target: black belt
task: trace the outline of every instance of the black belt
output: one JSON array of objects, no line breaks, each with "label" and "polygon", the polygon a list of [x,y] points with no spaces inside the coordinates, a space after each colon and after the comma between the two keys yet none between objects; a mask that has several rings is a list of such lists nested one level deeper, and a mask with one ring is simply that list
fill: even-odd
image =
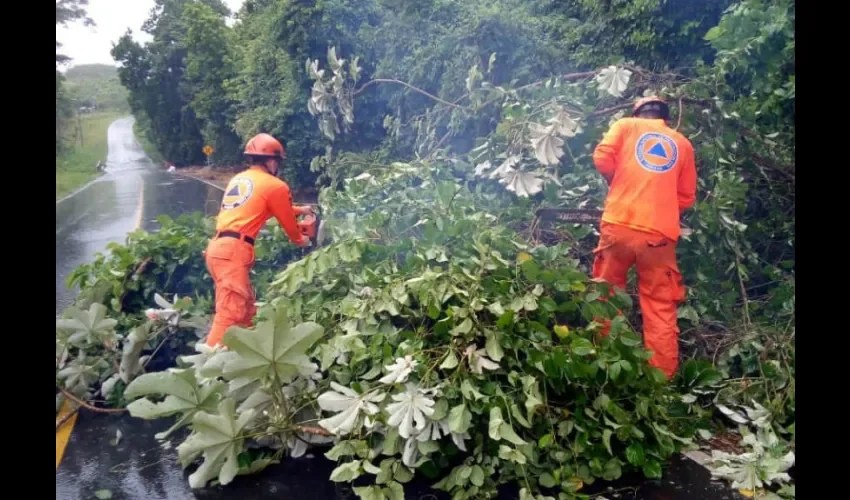
[{"label": "black belt", "polygon": [[221,231],[216,234],[216,238],[226,237],[238,239],[242,240],[249,244],[253,246],[255,241],[254,238],[249,237],[233,231]]}]

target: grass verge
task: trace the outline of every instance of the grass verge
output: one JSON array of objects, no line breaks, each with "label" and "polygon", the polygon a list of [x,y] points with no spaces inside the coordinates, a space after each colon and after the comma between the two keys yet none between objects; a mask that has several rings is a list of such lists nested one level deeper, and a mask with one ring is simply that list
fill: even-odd
[{"label": "grass verge", "polygon": [[57,200],[73,191],[99,175],[96,166],[99,161],[105,161],[107,156],[107,131],[110,124],[124,115],[118,113],[104,113],[83,116],[81,120],[82,136],[82,146],[78,135],[66,152],[56,157],[56,196]]}]

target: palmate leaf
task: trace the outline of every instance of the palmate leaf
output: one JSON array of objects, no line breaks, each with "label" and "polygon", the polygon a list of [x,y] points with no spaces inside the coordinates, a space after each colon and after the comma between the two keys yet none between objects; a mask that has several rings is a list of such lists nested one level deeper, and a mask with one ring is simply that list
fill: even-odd
[{"label": "palmate leaf", "polygon": [[324,328],[315,322],[304,322],[290,329],[289,320],[284,316],[283,311],[279,311],[274,318],[262,321],[253,329],[233,327],[225,334],[224,343],[229,346],[230,350],[238,355],[224,365],[223,375],[229,379],[242,378],[256,380],[267,378],[276,378],[283,384],[289,383],[301,371],[315,371],[315,367],[304,353],[324,335]]},{"label": "palmate leaf", "polygon": [[87,311],[73,307],[69,308],[65,317],[56,320],[56,330],[68,330],[74,332],[68,337],[68,342],[76,345],[93,344],[115,340],[115,334],[114,329],[118,322],[114,319],[106,317],[107,308],[99,303],[92,303]]},{"label": "palmate leaf", "polygon": [[619,68],[615,66],[609,66],[601,71],[596,78],[599,90],[606,92],[615,97],[620,97],[628,86],[629,80],[632,72],[624,68]]},{"label": "palmate leaf", "polygon": [[520,197],[528,197],[539,193],[543,188],[543,180],[536,176],[534,173],[520,170],[514,170],[506,175],[499,183],[504,184],[507,190],[513,192]]},{"label": "palmate leaf", "polygon": [[544,126],[537,124],[532,124],[530,131],[530,140],[536,159],[543,165],[549,166],[558,164],[563,153],[564,140],[556,135],[557,131],[561,126],[558,124],[553,124],[548,126]]},{"label": "palmate leaf", "polygon": [[159,395],[167,396],[162,402],[155,403],[146,398],[133,401],[127,407],[133,417],[150,420],[182,413],[181,417],[169,430],[155,435],[159,439],[164,439],[175,430],[189,423],[198,411],[213,411],[221,399],[226,387],[223,382],[214,381],[198,386],[194,369],[174,370],[145,374],[132,381],[127,387],[124,393],[125,398],[132,399],[142,396]]},{"label": "palmate leaf", "polygon": [[122,381],[126,384],[137,374],[141,372],[143,368],[141,361],[141,354],[150,338],[152,324],[147,322],[133,329],[124,341],[121,362],[119,368],[119,375]]},{"label": "palmate leaf", "polygon": [[82,397],[86,397],[90,386],[98,380],[100,376],[109,366],[107,362],[99,358],[88,359],[84,352],[79,355],[79,356],[58,372],[56,377],[64,381],[65,388],[76,395]]},{"label": "palmate leaf", "polygon": [[177,447],[178,456],[184,467],[190,463],[201,454],[203,454],[203,462],[194,473],[188,476],[191,488],[203,488],[209,480],[217,477],[222,486],[230,483],[239,471],[238,456],[244,445],[243,431],[255,416],[254,410],[247,410],[236,417],[235,402],[228,397],[218,405],[217,414],[212,414],[206,411],[197,412],[192,420],[193,432],[186,441]]}]

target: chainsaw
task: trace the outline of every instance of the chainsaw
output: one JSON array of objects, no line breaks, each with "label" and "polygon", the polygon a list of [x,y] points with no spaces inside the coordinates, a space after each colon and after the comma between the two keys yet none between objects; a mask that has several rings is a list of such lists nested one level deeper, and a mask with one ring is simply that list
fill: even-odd
[{"label": "chainsaw", "polygon": [[302,235],[306,237],[310,240],[311,244],[310,248],[304,249],[306,253],[321,246],[325,238],[325,222],[322,218],[321,207],[315,204],[299,204],[297,205],[308,206],[312,209],[312,212],[300,215],[297,222],[297,226]]}]

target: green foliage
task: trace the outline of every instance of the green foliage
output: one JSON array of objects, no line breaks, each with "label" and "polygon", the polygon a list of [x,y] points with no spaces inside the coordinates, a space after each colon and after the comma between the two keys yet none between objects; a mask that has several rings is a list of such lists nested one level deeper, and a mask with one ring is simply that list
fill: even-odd
[{"label": "green foliage", "polygon": [[[154,300],[155,294],[159,292],[191,297],[206,308],[211,306],[213,284],[206,267],[203,254],[210,237],[214,234],[214,220],[194,212],[172,219],[167,216],[157,217],[161,228],[155,233],[138,230],[128,235],[126,244],[111,243],[107,246],[108,254],[98,254],[92,263],[82,265],[69,274],[67,282],[68,287],[79,286],[81,292],[77,300],[86,305],[95,302],[107,304],[114,312],[136,315],[144,311]],[[263,230],[255,248],[258,261],[254,268],[254,272],[260,283],[272,281],[266,277],[298,253],[296,247],[290,243],[275,222],[270,222],[271,229]]]},{"label": "green foliage", "polygon": [[[58,69],[60,65],[67,63],[72,59],[58,52],[62,45],[56,40],[56,152],[57,156],[65,150],[66,137],[65,132],[68,127],[68,123],[72,115],[72,106],[68,91],[64,85],[65,78]],[[89,0],[56,0],[56,26],[66,26],[70,23],[81,21],[87,26],[93,26],[94,22],[87,16],[86,8]]]},{"label": "green foliage", "polygon": [[[194,367],[162,373],[146,374],[135,380],[124,393],[127,398],[155,395],[166,395],[163,403],[155,404],[148,399],[139,399],[127,406],[135,417],[150,419],[181,413],[181,417],[171,429],[158,437],[163,439],[176,428],[191,422],[192,433],[178,448],[179,457],[185,468],[203,453],[203,463],[189,478],[191,487],[199,488],[215,477],[222,484],[228,484],[240,471],[239,455],[244,451],[246,439],[259,437],[296,439],[298,409],[316,388],[313,379],[317,366],[309,361],[305,353],[323,334],[322,327],[314,323],[301,323],[291,328],[286,317],[278,313],[274,318],[261,321],[254,330],[235,328],[226,332],[225,339],[232,351],[213,350],[204,345],[197,346],[201,354],[183,359]],[[258,463],[254,462],[244,467],[242,473],[256,472]],[[267,459],[259,459],[263,467],[272,461]],[[218,380],[218,376],[224,377],[228,383]]]},{"label": "green foliage", "polygon": [[[157,0],[151,16],[141,28],[154,39],[143,47],[133,40],[130,31],[121,37],[110,53],[120,63],[119,74],[122,83],[130,92],[130,105],[133,112],[144,112],[150,121],[151,138],[158,151],[178,166],[204,163],[203,151],[204,141],[196,112],[189,104],[191,96],[186,94],[185,79],[187,52],[185,38],[188,29],[183,21],[183,10],[192,0]],[[227,12],[219,0],[204,0],[203,3],[222,13]]]},{"label": "green foliage", "polygon": [[117,68],[113,65],[95,64],[80,65],[69,68],[65,74],[66,86],[70,96],[76,100],[75,104],[97,110],[124,112],[129,112],[128,93],[119,80]]},{"label": "green foliage", "polygon": [[56,384],[79,398],[90,399],[97,395],[114,404],[123,402],[123,393],[125,386],[131,395],[138,387],[134,379],[143,373],[155,354],[166,344],[178,345],[186,343],[187,337],[197,339],[195,334],[198,324],[191,316],[200,314],[189,299],[176,297],[172,304],[158,294],[153,298],[160,309],[148,309],[144,315],[122,323],[114,317],[109,317],[109,309],[101,303],[93,302],[86,306],[78,304],[66,309],[61,318],[56,319]]},{"label": "green foliage", "polygon": [[235,63],[232,53],[231,33],[227,29],[223,15],[208,5],[201,3],[192,3],[187,5],[183,13],[183,22],[186,27],[185,40],[187,55],[185,80],[192,96],[189,105],[194,111],[201,125],[205,143],[214,146],[213,161],[234,162],[241,157],[241,140],[231,128],[234,114],[234,104],[226,94],[226,82],[235,76]]},{"label": "green foliage", "polygon": [[[159,217],[160,231],[152,234],[140,230],[130,234],[126,245],[110,244],[106,255],[98,254],[93,262],[79,267],[68,276],[68,285],[81,288],[74,305],[66,310],[57,322],[56,350],[58,383],[79,397],[87,399],[99,394],[113,406],[124,406],[123,390],[126,386],[130,396],[159,386],[162,380],[151,386],[146,375],[174,378],[159,372],[172,364],[176,355],[190,351],[197,340],[205,335],[212,310],[213,286],[202,254],[214,230],[214,222],[197,212],[173,220],[165,216]],[[264,235],[256,244],[257,264],[254,269],[260,283],[270,283],[275,272],[297,253],[278,226]],[[172,400],[156,407],[135,405],[130,411],[137,415],[164,416],[183,406]],[[210,394],[195,402],[198,408],[215,409],[204,405]],[[138,375],[143,375],[138,384],[130,384]],[[174,298],[172,302],[165,300],[160,293]],[[182,397],[186,392],[175,392],[173,396]],[[266,287],[259,287],[258,294],[263,295]]]},{"label": "green foliage", "polygon": [[[715,465],[711,475],[731,481],[732,487],[756,492],[761,499],[795,498],[793,487],[788,485],[791,479],[787,472],[795,463],[795,452],[789,448],[789,443],[778,436],[774,429],[773,413],[755,402],[752,407],[740,407],[740,411],[721,405],[716,405],[724,415],[737,424],[742,438],[741,443],[747,450],[739,455],[717,450],[712,450],[711,462]],[[782,486],[777,494],[764,490],[765,486]]]},{"label": "green foliage", "polygon": [[728,0],[713,0],[696,3],[685,0],[616,0],[601,2],[590,0],[565,1],[561,0],[534,0],[535,12],[544,20],[546,32],[556,39],[564,51],[580,64],[591,68],[628,61],[655,70],[689,67],[696,61],[710,61],[713,54],[702,38],[706,31],[717,24],[724,9],[732,3]]},{"label": "green foliage", "polygon": [[[183,381],[197,380],[193,394],[213,394],[226,381],[227,390],[216,414],[195,413],[201,401],[171,402],[166,409],[186,408],[178,423],[185,423],[192,414],[192,435],[182,447],[186,464],[207,447],[219,446],[190,479],[195,488],[216,476],[223,484],[233,478],[235,466],[224,458],[240,453],[247,437],[277,449],[272,461],[287,453],[297,456],[306,450],[299,438],[316,444],[315,434],[300,426],[317,424],[338,437],[328,456],[341,462],[330,479],[349,482],[364,474],[376,474],[376,486],[357,488],[361,495],[397,495],[420,467],[441,471],[436,487],[467,498],[483,495],[505,482],[542,476],[540,486],[575,493],[576,481],[613,480],[632,467],[657,478],[664,462],[687,438],[676,433],[699,419],[694,412],[672,418],[682,404],[658,370],[647,365],[648,354],[623,318],[616,320],[609,336],[599,338],[594,317],[613,317],[623,302],[605,303],[564,246],[530,248],[493,215],[503,210],[506,196],[469,190],[462,179],[468,173],[439,160],[425,169],[398,162],[380,174],[350,181],[344,191],[322,193],[334,242],[283,269],[266,294],[259,324],[254,329],[231,328],[224,337],[231,350],[217,352],[200,345],[198,355],[184,358]],[[214,418],[233,433],[228,440],[213,438],[208,420]],[[124,397],[139,396],[131,384]],[[143,418],[157,417],[161,412],[150,411]]]}]

